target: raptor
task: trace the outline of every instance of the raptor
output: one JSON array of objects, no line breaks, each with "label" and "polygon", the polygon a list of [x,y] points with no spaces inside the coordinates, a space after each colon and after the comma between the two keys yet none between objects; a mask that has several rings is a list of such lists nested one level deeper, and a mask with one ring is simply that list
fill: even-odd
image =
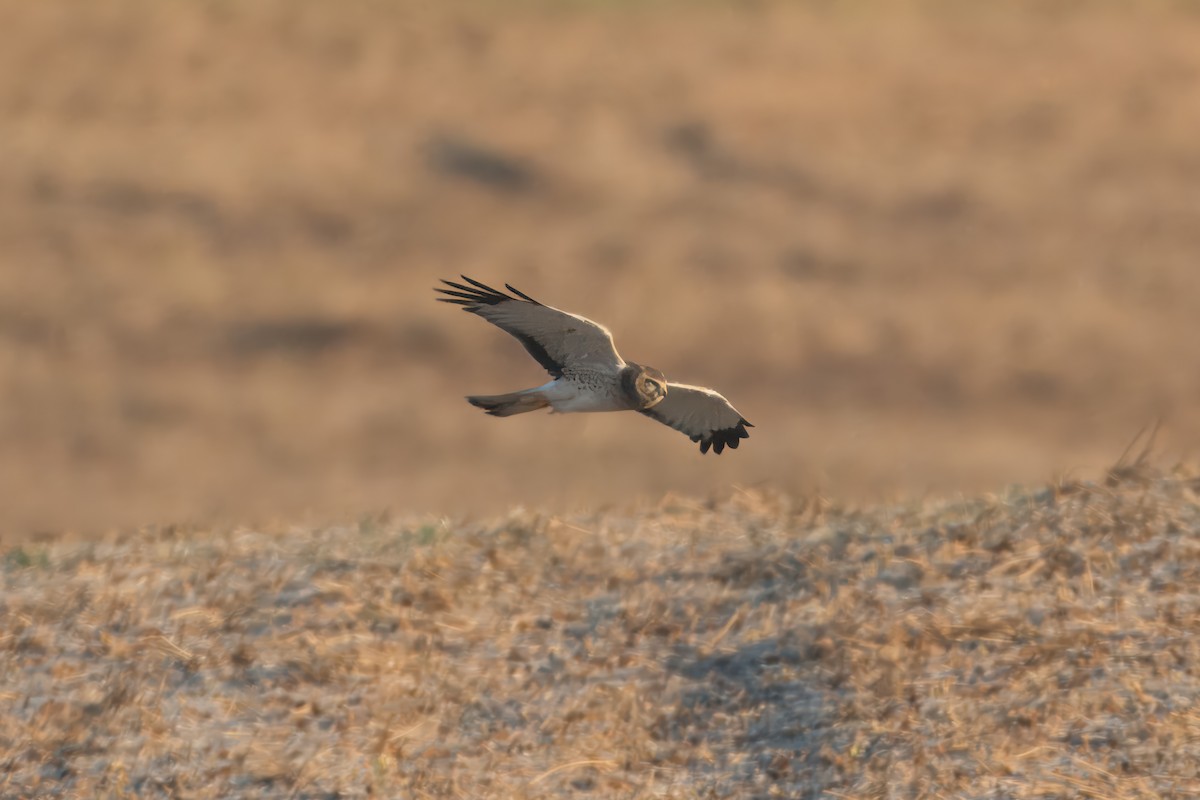
[{"label": "raptor", "polygon": [[445,296],[437,299],[458,305],[514,336],[553,379],[539,387],[502,394],[467,396],[468,402],[493,416],[506,417],[549,407],[554,412],[636,411],[681,432],[700,445],[700,453],[721,453],[727,447],[735,450],[752,425],[722,395],[709,388],[669,382],[660,370],[623,360],[615,348],[611,334],[604,326],[580,316],[544,304],[505,283],[509,295],[463,275],[464,283],[442,280],[447,288],[435,288]]}]

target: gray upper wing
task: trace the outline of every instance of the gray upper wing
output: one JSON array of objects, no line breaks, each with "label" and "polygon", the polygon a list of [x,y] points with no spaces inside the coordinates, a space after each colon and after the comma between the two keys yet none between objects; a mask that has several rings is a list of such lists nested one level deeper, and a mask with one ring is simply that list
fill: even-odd
[{"label": "gray upper wing", "polygon": [[749,437],[746,427],[754,427],[720,394],[707,388],[673,383],[668,383],[667,395],[662,401],[642,413],[687,435],[694,442],[699,442],[701,453],[706,453],[711,447],[715,453],[720,454],[726,446],[736,450],[741,440]]},{"label": "gray upper wing", "polygon": [[472,279],[462,276],[468,285],[442,280],[450,289],[440,288],[435,290],[448,296],[438,300],[463,306],[464,310],[477,315],[494,324],[518,339],[528,352],[555,378],[561,377],[565,368],[581,365],[592,365],[618,369],[624,366],[607,329],[591,320],[542,304],[509,285],[504,285],[514,296],[503,293]]}]

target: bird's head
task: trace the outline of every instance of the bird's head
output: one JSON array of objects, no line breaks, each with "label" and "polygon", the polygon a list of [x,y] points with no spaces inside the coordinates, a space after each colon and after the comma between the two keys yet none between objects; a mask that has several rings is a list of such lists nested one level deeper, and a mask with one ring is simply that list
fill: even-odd
[{"label": "bird's head", "polygon": [[635,401],[640,409],[648,409],[660,403],[667,396],[667,379],[660,371],[654,368],[630,363],[630,375],[632,379],[632,388]]}]

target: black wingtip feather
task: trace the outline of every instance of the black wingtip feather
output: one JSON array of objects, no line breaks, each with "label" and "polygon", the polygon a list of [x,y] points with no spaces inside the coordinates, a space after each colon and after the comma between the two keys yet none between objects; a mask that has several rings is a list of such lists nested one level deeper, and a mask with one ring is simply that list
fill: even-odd
[{"label": "black wingtip feather", "polygon": [[[441,278],[441,283],[450,288],[434,287],[434,291],[447,296],[436,298],[438,301],[459,305],[468,313],[481,314],[485,306],[496,306],[506,303],[527,303],[539,306],[543,305],[527,295],[507,284],[504,286],[518,296],[510,296],[472,278],[462,275],[461,277],[467,285]],[[523,345],[529,354],[555,378],[562,377],[563,366],[551,356],[544,345],[535,338],[512,328],[500,325]]]},{"label": "black wingtip feather", "polygon": [[542,305],[527,295],[505,283],[506,288],[517,296],[510,296],[468,276],[460,276],[468,285],[444,279],[439,280],[451,289],[434,287],[435,291],[449,296],[436,299],[440,301],[464,306],[469,312],[485,305],[497,305],[504,302],[519,302],[524,301],[538,305]]},{"label": "black wingtip feather", "polygon": [[713,431],[706,436],[692,436],[692,441],[700,440],[700,453],[705,454],[711,448],[715,454],[721,454],[726,447],[730,449],[737,449],[742,439],[749,439],[749,434],[745,427],[755,427],[744,419],[739,419],[738,424],[729,428]]},{"label": "black wingtip feather", "polygon": [[434,290],[448,296],[447,297],[435,298],[439,301],[464,305],[474,305],[478,303],[477,297],[467,293],[438,288]]},{"label": "black wingtip feather", "polygon": [[531,297],[514,287],[510,284],[506,283],[505,288],[522,299],[536,305],[543,305]]},{"label": "black wingtip feather", "polygon": [[489,286],[469,277],[465,275],[460,275],[461,278],[470,284],[487,293],[497,295],[502,295],[502,293]]}]

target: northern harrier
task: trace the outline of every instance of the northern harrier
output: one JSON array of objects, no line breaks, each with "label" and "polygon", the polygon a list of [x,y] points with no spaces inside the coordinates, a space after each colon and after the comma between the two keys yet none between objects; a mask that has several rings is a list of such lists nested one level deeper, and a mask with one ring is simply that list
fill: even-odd
[{"label": "northern harrier", "polygon": [[736,449],[751,425],[724,397],[711,389],[669,382],[659,370],[623,360],[616,351],[610,331],[595,322],[540,303],[505,283],[513,297],[462,275],[468,285],[442,280],[449,287],[435,290],[448,296],[437,299],[462,306],[514,336],[554,379],[539,387],[505,394],[467,397],[468,402],[494,416],[505,417],[549,407],[559,413],[635,410],[681,432],[700,444],[700,453],[721,453],[726,446]]}]

